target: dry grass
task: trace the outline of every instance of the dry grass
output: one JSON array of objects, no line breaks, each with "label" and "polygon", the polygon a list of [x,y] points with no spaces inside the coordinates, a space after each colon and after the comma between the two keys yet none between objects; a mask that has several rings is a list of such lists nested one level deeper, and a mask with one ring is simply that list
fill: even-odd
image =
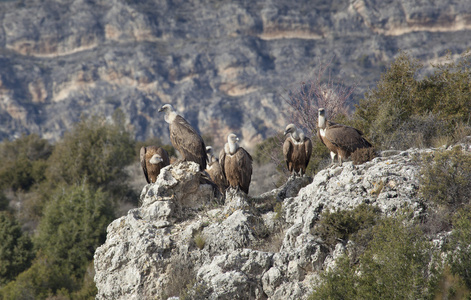
[{"label": "dry grass", "polygon": [[185,257],[175,256],[171,258],[171,262],[167,266],[167,272],[168,280],[166,285],[164,291],[162,291],[161,299],[166,299],[173,296],[179,297],[185,294],[193,285],[196,281],[196,276],[193,269],[194,267],[191,261],[191,258],[185,256]]}]

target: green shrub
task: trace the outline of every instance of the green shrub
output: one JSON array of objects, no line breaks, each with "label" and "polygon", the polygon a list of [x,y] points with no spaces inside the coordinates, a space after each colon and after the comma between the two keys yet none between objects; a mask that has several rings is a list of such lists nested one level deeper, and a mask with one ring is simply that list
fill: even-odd
[{"label": "green shrub", "polygon": [[24,135],[14,141],[3,141],[0,145],[0,156],[2,159],[0,166],[0,188],[10,188],[14,191],[20,190],[27,191],[36,183],[42,182],[45,178],[46,161],[51,154],[53,147],[45,140],[40,138],[34,134],[29,135]]},{"label": "green shrub", "polygon": [[458,211],[453,218],[453,227],[452,234],[450,238],[450,242],[446,245],[446,249],[451,253],[448,257],[448,262],[451,268],[451,272],[461,277],[470,291],[471,289],[471,213],[471,206],[468,205],[467,207]]},{"label": "green shrub", "polygon": [[112,123],[108,122],[102,118],[96,117],[92,117],[87,119],[82,119],[71,131],[66,133],[62,141],[58,142],[49,160],[49,165],[47,171],[47,179],[53,183],[80,184],[85,177],[87,182],[96,187],[100,186],[105,187],[115,182],[127,178],[123,168],[130,163],[135,156],[134,147],[134,143],[129,133],[125,131],[123,125],[116,122]]},{"label": "green shrub", "polygon": [[465,204],[469,203],[471,192],[471,155],[463,152],[460,146],[455,146],[452,150],[442,151],[437,151],[422,156],[423,161],[422,164],[419,190],[421,194],[425,199],[430,200],[439,205],[446,206],[451,212]]},{"label": "green shrub", "polygon": [[0,295],[5,299],[45,299],[52,296],[57,297],[77,299],[92,299],[97,292],[90,273],[91,263],[96,248],[104,242],[106,237],[106,228],[113,218],[113,207],[108,194],[87,184],[81,185],[63,186],[52,192],[51,198],[44,209],[44,215],[40,221],[37,234],[34,240],[38,254],[32,266],[0,290]]},{"label": "green shrub", "polygon": [[360,100],[354,113],[354,117],[357,122],[356,127],[371,139],[372,144],[388,148],[387,139],[404,121],[408,120],[414,111],[415,100],[419,90],[415,77],[417,72],[422,66],[419,61],[411,59],[406,53],[401,53],[391,65],[387,72],[382,74],[380,80],[375,88],[367,92],[364,99]]},{"label": "green shrub", "polygon": [[351,210],[337,210],[336,212],[324,211],[321,215],[319,220],[314,228],[314,232],[319,235],[326,244],[331,247],[335,246],[340,241],[346,242],[349,239],[361,239],[361,231],[369,228],[375,224],[379,216],[380,210],[372,205],[362,204]]},{"label": "green shrub", "polygon": [[321,279],[322,281],[320,286],[316,287],[315,291],[310,295],[309,300],[342,300],[347,299],[351,300],[360,299],[357,291],[358,281],[357,275],[355,273],[357,268],[352,263],[347,255],[343,255],[336,259],[336,266],[334,270],[327,270],[321,273]]},{"label": "green shrub", "polygon": [[0,211],[2,211],[7,210],[9,205],[9,201],[5,194],[1,191],[0,192]]},{"label": "green shrub", "polygon": [[360,100],[353,115],[354,126],[363,131],[375,147],[382,149],[396,148],[403,149],[411,147],[427,147],[440,140],[440,136],[451,137],[456,141],[460,138],[460,134],[455,130],[459,127],[470,123],[471,103],[469,99],[471,92],[471,55],[467,53],[463,54],[459,60],[437,65],[432,66],[434,69],[432,74],[419,80],[419,74],[423,66],[418,60],[412,59],[406,52],[401,52],[386,72],[382,76],[376,87],[365,94],[365,98]]},{"label": "green shrub", "polygon": [[0,212],[0,286],[14,279],[19,274],[30,266],[33,258],[34,258],[33,245],[28,235],[23,233],[20,227],[14,218],[6,212]]},{"label": "green shrub", "polygon": [[112,202],[111,202],[107,193],[100,190],[96,190],[91,186],[86,184],[60,187],[52,196],[44,210],[43,216],[40,222],[37,235],[35,239],[35,245],[46,256],[51,258],[55,264],[61,266],[61,270],[65,270],[73,277],[78,278],[82,278],[89,262],[93,257],[95,249],[105,241],[106,235],[106,228],[113,219],[114,215]]},{"label": "green shrub", "polygon": [[363,299],[426,299],[431,297],[434,291],[433,288],[436,284],[436,280],[433,267],[429,270],[430,264],[433,258],[432,245],[426,238],[421,230],[416,226],[404,226],[399,219],[388,218],[381,222],[373,228],[373,237],[367,249],[360,259],[359,271],[363,274],[360,278],[360,291]]},{"label": "green shrub", "polygon": [[41,255],[35,259],[31,267],[19,275],[15,280],[10,282],[0,289],[0,298],[6,300],[29,299],[35,299],[40,300],[47,299],[59,293],[63,294],[67,294],[67,290],[72,290],[77,287],[75,281],[62,266],[57,265],[52,258],[42,255]]},{"label": "green shrub", "polygon": [[371,228],[371,233],[374,238],[370,240],[365,250],[354,263],[345,255],[339,258],[335,268],[327,270],[321,274],[322,282],[309,297],[309,299],[414,299],[431,299],[435,291],[433,287],[436,286],[437,280],[438,267],[432,263],[434,255],[431,243],[427,241],[419,227],[405,226],[399,219],[387,218],[378,221],[376,225]]}]

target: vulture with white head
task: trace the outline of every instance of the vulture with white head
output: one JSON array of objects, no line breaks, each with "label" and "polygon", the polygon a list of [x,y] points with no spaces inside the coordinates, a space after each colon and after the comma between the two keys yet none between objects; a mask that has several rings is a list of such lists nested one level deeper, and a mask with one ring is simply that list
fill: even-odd
[{"label": "vulture with white head", "polygon": [[330,150],[332,161],[333,164],[336,156],[338,157],[339,164],[342,165],[342,160],[347,158],[357,149],[373,147],[363,136],[363,133],[359,130],[352,127],[332,122],[326,119],[326,113],[324,108],[319,108],[318,113],[318,129],[317,134],[322,143]]},{"label": "vulture with white head", "polygon": [[219,159],[221,167],[230,187],[239,190],[239,189],[248,194],[251,180],[252,170],[252,157],[246,150],[238,145],[239,139],[234,133],[229,134],[227,139],[228,141],[220,152]]},{"label": "vulture with white head", "polygon": [[141,147],[140,152],[140,161],[147,183],[155,183],[156,180],[162,168],[170,164],[170,160],[167,151],[162,148],[155,146],[148,146],[146,147]]},{"label": "vulture with white head", "polygon": [[313,148],[311,140],[305,136],[303,132],[299,130],[294,124],[289,124],[286,128],[284,132],[284,136],[289,135],[285,140],[283,147],[283,153],[289,172],[294,176],[299,173],[300,177],[301,176],[305,175],[306,169],[309,163]]}]

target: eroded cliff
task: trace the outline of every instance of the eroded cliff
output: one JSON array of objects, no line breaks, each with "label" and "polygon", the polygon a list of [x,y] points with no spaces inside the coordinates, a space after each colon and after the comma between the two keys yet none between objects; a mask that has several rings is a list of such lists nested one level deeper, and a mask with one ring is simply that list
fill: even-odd
[{"label": "eroded cliff", "polygon": [[[185,291],[190,299],[306,299],[312,290],[319,282],[319,272],[335,265],[335,259],[346,251],[350,242],[338,240],[331,250],[315,229],[322,211],[340,211],[351,210],[360,205],[366,205],[377,208],[382,216],[395,216],[407,211],[413,219],[430,211],[429,203],[420,198],[418,191],[419,187],[420,155],[437,151],[430,149],[405,151],[389,151],[367,163],[355,166],[350,161],[341,166],[332,166],[321,171],[312,178],[291,179],[282,187],[253,198],[247,198],[237,194],[227,193],[225,204],[208,184],[199,185],[200,179],[196,164],[187,163],[166,167],[155,184],[145,186],[141,194],[142,206],[132,210],[108,226],[106,243],[97,249],[95,255],[96,282],[98,289],[97,299],[165,299]],[[471,148],[467,145],[463,150],[469,152]]]},{"label": "eroded cliff", "polygon": [[448,50],[456,54],[470,47],[471,8],[465,0],[424,2],[407,0],[392,2],[357,0],[315,1],[200,1],[126,1],[18,0],[0,2],[0,138],[14,138],[23,133],[34,133],[55,141],[83,115],[102,114],[109,117],[117,107],[124,111],[128,125],[138,139],[160,137],[168,142],[167,127],[157,112],[162,103],[172,103],[202,134],[212,136],[215,146],[221,146],[227,133],[234,130],[243,138],[244,146],[250,146],[284,127],[291,117],[281,95],[289,88],[311,78],[315,67],[332,59],[332,75],[347,84],[358,83],[358,96],[379,79],[379,74],[401,48],[426,62],[434,62]]}]

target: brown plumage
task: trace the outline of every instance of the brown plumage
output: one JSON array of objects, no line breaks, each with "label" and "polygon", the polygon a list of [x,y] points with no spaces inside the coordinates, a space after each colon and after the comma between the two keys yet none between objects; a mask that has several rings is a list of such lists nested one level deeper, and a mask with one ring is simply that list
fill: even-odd
[{"label": "brown plumage", "polygon": [[203,140],[201,137],[193,127],[181,116],[175,112],[170,104],[164,104],[159,110],[159,112],[165,112],[165,120],[169,125],[170,140],[175,149],[181,154],[183,161],[193,161],[200,165],[200,171],[205,170],[207,161],[206,148]]},{"label": "brown plumage", "polygon": [[290,134],[285,140],[283,147],[283,152],[287,167],[291,174],[294,176],[299,173],[302,177],[306,173],[306,169],[309,163],[312,152],[312,143],[310,139],[304,136],[304,133],[298,131],[298,130],[294,124],[290,124],[286,127],[284,135]]},{"label": "brown plumage", "polygon": [[211,179],[218,187],[221,193],[224,194],[228,186],[228,183],[220,165],[218,158],[214,157],[213,152],[213,150],[211,146],[207,146],[206,149],[207,149],[208,161],[207,169],[206,170],[209,175]]},{"label": "brown plumage", "polygon": [[231,133],[228,137],[228,143],[226,143],[224,149],[221,150],[219,157],[220,164],[223,172],[228,182],[230,187],[241,190],[247,194],[248,194],[251,180],[252,170],[252,157],[246,150],[238,145],[237,141],[239,140],[236,135]]},{"label": "brown plumage", "polygon": [[155,146],[148,146],[146,147],[141,147],[140,152],[140,161],[147,183],[155,183],[156,180],[162,168],[170,164],[168,153],[163,149],[159,147]]},{"label": "brown plumage", "polygon": [[373,146],[363,137],[363,133],[359,130],[345,125],[339,124],[326,120],[324,108],[319,108],[318,125],[318,129],[317,133],[318,137],[321,141],[331,152],[332,163],[334,163],[334,159],[337,155],[340,166],[342,163],[342,159],[348,158],[355,150],[363,148],[369,148]]}]

